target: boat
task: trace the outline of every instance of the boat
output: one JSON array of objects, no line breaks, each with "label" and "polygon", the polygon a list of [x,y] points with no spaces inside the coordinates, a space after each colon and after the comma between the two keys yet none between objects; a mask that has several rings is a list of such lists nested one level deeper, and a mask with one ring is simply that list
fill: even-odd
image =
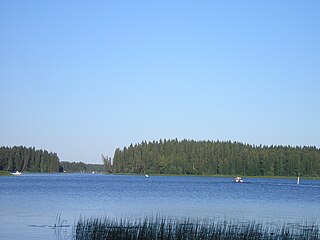
[{"label": "boat", "polygon": [[242,178],[241,177],[237,177],[233,180],[237,183],[243,183],[244,182]]},{"label": "boat", "polygon": [[17,171],[15,172],[12,173],[12,174],[17,176],[23,174],[21,172]]}]

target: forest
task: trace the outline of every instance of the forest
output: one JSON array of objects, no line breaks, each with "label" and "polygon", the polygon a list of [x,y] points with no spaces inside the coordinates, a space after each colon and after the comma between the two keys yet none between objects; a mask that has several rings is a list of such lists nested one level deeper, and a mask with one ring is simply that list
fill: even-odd
[{"label": "forest", "polygon": [[0,170],[15,172],[13,171],[44,172],[59,172],[59,159],[56,153],[52,153],[45,150],[36,150],[33,146],[33,148],[29,147],[29,148],[22,146],[16,146],[14,147],[0,147]]},{"label": "forest", "polygon": [[105,169],[99,164],[87,164],[80,162],[60,162],[59,158],[56,153],[49,152],[45,150],[37,150],[33,147],[28,148],[23,146],[7,147],[0,147],[0,171],[41,172],[93,172],[91,171],[100,172],[105,171],[110,173],[159,174],[186,174],[209,175],[231,175],[254,176],[295,176],[320,177],[320,149],[313,146],[296,147],[290,146],[268,146],[244,144],[239,142],[223,141],[202,141],[186,140],[178,141],[177,139],[169,140],[163,140],[148,142],[144,141],[138,144],[127,146],[122,149],[118,148],[115,150],[113,158],[102,156]]},{"label": "forest", "polygon": [[105,168],[103,164],[88,164],[81,162],[72,162],[62,161],[61,160],[60,165],[63,171],[68,172],[78,172],[76,173],[83,172],[90,172],[88,173],[95,172],[105,172]]},{"label": "forest", "polygon": [[113,159],[107,157],[103,157],[104,164],[108,172],[121,173],[136,173],[140,174],[144,172],[151,174],[186,174],[209,175],[231,175],[254,176],[305,176],[320,177],[320,150],[312,146],[297,147],[287,146],[268,146],[243,144],[239,142],[223,141],[203,141],[185,140],[179,141],[175,139],[173,140],[162,140],[150,142],[145,141],[138,144],[128,146],[122,149],[116,148]]},{"label": "forest", "polygon": [[81,162],[74,162],[60,161],[56,153],[52,153],[45,150],[37,150],[33,147],[16,146],[12,147],[0,147],[0,171],[6,171],[13,172],[17,171],[22,172],[91,172],[104,172],[105,170],[103,164],[88,164]]}]

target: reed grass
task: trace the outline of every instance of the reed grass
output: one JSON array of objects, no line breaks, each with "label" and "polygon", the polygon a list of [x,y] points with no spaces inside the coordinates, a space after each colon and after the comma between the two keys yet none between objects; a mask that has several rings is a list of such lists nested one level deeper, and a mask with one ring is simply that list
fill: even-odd
[{"label": "reed grass", "polygon": [[293,225],[285,224],[278,226],[253,222],[241,223],[233,221],[207,221],[188,219],[183,220],[173,219],[166,217],[160,217],[150,218],[146,217],[139,220],[121,219],[111,219],[107,217],[101,218],[82,218],[76,223],[73,237],[77,240],[103,240],[107,239],[128,240],[208,240],[221,240],[225,239],[236,240],[243,240],[247,239],[252,240],[277,240],[279,239],[284,240],[295,239],[316,240],[320,239],[319,227],[315,224],[307,225]]}]

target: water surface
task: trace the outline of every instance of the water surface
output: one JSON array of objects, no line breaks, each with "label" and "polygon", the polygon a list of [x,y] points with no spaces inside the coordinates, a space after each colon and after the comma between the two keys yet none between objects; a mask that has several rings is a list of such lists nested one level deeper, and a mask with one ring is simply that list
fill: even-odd
[{"label": "water surface", "polygon": [[[152,176],[148,178],[141,176],[107,175],[97,174],[24,174],[19,177],[0,177],[0,239],[71,239],[72,226],[80,216],[90,217],[103,216],[115,217],[140,218],[147,215],[158,215],[184,218],[229,219],[240,221],[248,221],[252,220],[280,224],[284,222],[293,224],[312,223],[319,223],[320,209],[320,181],[312,180],[302,180],[298,186],[295,179],[245,179],[245,183],[241,184],[234,183],[232,178],[194,177],[186,177]],[[65,227],[57,229],[53,226],[58,223]],[[58,215],[62,216],[60,222],[56,219]]]}]

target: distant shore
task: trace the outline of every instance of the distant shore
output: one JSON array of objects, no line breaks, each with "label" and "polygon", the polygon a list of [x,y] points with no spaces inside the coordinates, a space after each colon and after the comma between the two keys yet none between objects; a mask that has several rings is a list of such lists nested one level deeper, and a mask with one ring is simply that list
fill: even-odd
[{"label": "distant shore", "polygon": [[[209,175],[189,174],[151,174],[153,173],[147,175],[151,177],[154,176],[160,176],[185,177],[204,177],[223,178],[233,178],[237,176],[235,175]],[[273,179],[295,179],[298,177],[292,176],[254,176],[238,175],[245,179],[255,179],[253,178],[266,179],[268,178]],[[131,176],[129,175],[136,176],[140,175],[142,176],[146,176],[142,174],[126,173],[110,173],[102,172],[102,174],[111,175],[124,175]],[[311,180],[320,180],[320,177],[300,176],[300,179]],[[22,173],[33,174],[49,174],[47,173],[54,174],[58,174],[58,173],[46,172],[31,172],[27,171],[29,172],[24,172]],[[0,171],[0,176],[14,176],[8,171]],[[75,174],[79,172],[67,172],[65,173],[59,173],[60,174]],[[91,174],[91,172],[84,172],[87,174]],[[97,173],[95,174],[99,174],[101,173]]]},{"label": "distant shore", "polygon": [[[237,175],[213,175],[207,174],[203,175],[199,174],[162,174],[152,173],[148,173],[148,176],[165,176],[182,177],[180,176],[189,177],[206,177],[225,178],[234,178],[237,176],[241,176],[242,178],[249,179],[257,178],[264,179],[270,178],[271,179],[297,179],[298,176],[257,176]],[[128,175],[137,176],[139,175],[144,176],[143,174],[125,173],[104,173],[102,174],[115,175]],[[320,177],[300,176],[300,179],[311,180],[320,180]]]},{"label": "distant shore", "polygon": [[12,176],[12,174],[10,172],[6,171],[0,171],[0,176]]}]

